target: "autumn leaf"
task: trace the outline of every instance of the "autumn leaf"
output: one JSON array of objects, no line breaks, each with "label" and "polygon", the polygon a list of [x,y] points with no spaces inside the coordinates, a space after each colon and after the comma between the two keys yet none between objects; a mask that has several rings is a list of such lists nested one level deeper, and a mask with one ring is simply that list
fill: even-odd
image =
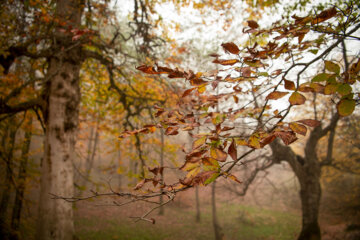
[{"label": "autumn leaf", "polygon": [[289,125],[290,128],[296,133],[300,134],[304,136],[306,136],[307,130],[307,128],[303,125],[295,122],[291,122]]},{"label": "autumn leaf", "polygon": [[232,174],[229,174],[227,177],[232,180],[236,182],[241,184],[242,182],[240,180],[239,181],[237,177]]},{"label": "autumn leaf", "polygon": [[296,121],[304,124],[310,127],[316,127],[320,125],[321,123],[320,121],[311,119],[304,119],[302,120],[301,120]]},{"label": "autumn leaf", "polygon": [[352,91],[352,89],[350,85],[348,84],[339,84],[337,88],[337,91],[340,95],[344,96],[350,94]]},{"label": "autumn leaf", "polygon": [[294,132],[290,131],[276,131],[275,130],[274,135],[277,137],[281,138],[284,143],[284,144],[288,145],[292,143],[297,140],[296,134]]},{"label": "autumn leaf", "polygon": [[326,81],[331,75],[332,74],[325,73],[321,73],[317,75],[310,81],[313,82],[319,82]]},{"label": "autumn leaf", "polygon": [[333,17],[337,14],[337,11],[335,7],[334,7],[330,9],[327,9],[323,11],[319,14],[312,20],[312,24],[317,24],[325,21]]},{"label": "autumn leaf", "polygon": [[198,148],[204,144],[205,144],[207,137],[205,136],[202,137],[193,142],[192,148],[195,149],[197,149]]},{"label": "autumn leaf", "polygon": [[159,73],[155,71],[153,67],[145,65],[142,65],[135,68],[145,73],[150,74],[157,74]]},{"label": "autumn leaf", "polygon": [[337,64],[333,62],[329,61],[325,61],[325,69],[329,71],[337,74],[337,76],[340,72],[340,66]]},{"label": "autumn leaf", "polygon": [[260,140],[258,136],[258,134],[255,134],[251,135],[248,141],[248,145],[251,147],[258,149],[261,148]]},{"label": "autumn leaf", "polygon": [[239,62],[239,60],[237,59],[221,60],[223,59],[216,59],[212,61],[214,63],[224,65],[234,65],[234,64]]},{"label": "autumn leaf", "polygon": [[221,162],[222,162],[226,161],[227,157],[227,153],[222,150],[218,148],[212,147],[210,150],[210,156],[215,159]]},{"label": "autumn leaf", "polygon": [[182,98],[186,97],[187,96],[195,89],[197,88],[189,88],[191,89],[187,89],[186,92],[185,90],[182,96]]},{"label": "autumn leaf", "polygon": [[165,132],[166,135],[177,135],[178,133],[178,131],[176,131],[180,128],[176,126],[174,127],[168,127]]},{"label": "autumn leaf", "polygon": [[290,90],[295,90],[295,86],[294,82],[290,81],[285,79],[284,81],[285,85],[284,83],[285,87],[285,89]]},{"label": "autumn leaf", "polygon": [[249,27],[253,29],[255,29],[259,27],[258,23],[256,21],[252,20],[248,20],[247,22]]},{"label": "autumn leaf", "polygon": [[232,143],[230,145],[228,149],[228,153],[233,160],[236,161],[237,159],[237,151],[236,144],[234,139],[232,139]]},{"label": "autumn leaf", "polygon": [[232,42],[227,42],[229,43],[224,43],[220,45],[224,48],[225,52],[235,54],[239,54],[240,50],[237,46],[237,45]]},{"label": "autumn leaf", "polygon": [[206,171],[210,171],[217,170],[221,167],[220,166],[217,160],[213,158],[209,157],[204,157],[203,159],[202,157],[203,169]]},{"label": "autumn leaf", "polygon": [[148,179],[143,179],[138,183],[137,184],[134,188],[134,190],[138,190],[143,187],[147,180]]},{"label": "autumn leaf", "polygon": [[287,92],[273,91],[275,92],[271,92],[266,98],[266,100],[275,100],[281,98],[289,93]]},{"label": "autumn leaf", "polygon": [[356,103],[356,101],[352,99],[342,99],[337,105],[337,109],[340,116],[344,116],[342,117],[348,116],[354,111]]},{"label": "autumn leaf", "polygon": [[290,104],[293,105],[301,105],[305,103],[306,99],[303,95],[297,92],[293,92],[289,99]]}]

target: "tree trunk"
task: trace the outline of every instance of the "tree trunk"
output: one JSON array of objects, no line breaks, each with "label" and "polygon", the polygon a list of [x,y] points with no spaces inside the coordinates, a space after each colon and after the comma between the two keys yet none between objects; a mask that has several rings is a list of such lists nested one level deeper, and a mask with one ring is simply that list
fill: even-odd
[{"label": "tree trunk", "polygon": [[212,206],[212,217],[214,230],[215,236],[215,240],[222,240],[223,236],[223,234],[220,226],[218,222],[216,210],[216,181],[214,181],[212,185],[212,196],[211,200]]},{"label": "tree trunk", "polygon": [[10,130],[6,130],[3,140],[2,138],[2,143],[5,154],[2,156],[6,162],[6,172],[4,182],[4,187],[1,199],[0,206],[0,236],[6,240],[9,236],[9,229],[7,221],[7,211],[10,198],[10,194],[12,182],[12,165],[14,150],[15,140],[17,129],[12,121],[16,119],[11,117],[10,122],[11,126],[9,126]]},{"label": "tree trunk", "polygon": [[319,175],[315,175],[311,173],[306,173],[302,179],[299,179],[300,183],[300,194],[302,210],[302,229],[299,235],[298,240],[321,240],[321,233],[320,228],[318,222],[318,217],[319,209],[321,194],[321,190],[319,178]]},{"label": "tree trunk", "polygon": [[72,204],[61,199],[54,200],[51,194],[64,197],[70,197],[74,195],[73,168],[73,164],[75,157],[75,147],[78,122],[78,116],[80,100],[79,74],[82,61],[81,45],[71,39],[73,35],[66,30],[69,28],[78,29],[81,24],[81,18],[84,5],[82,0],[58,0],[56,3],[56,12],[55,16],[67,23],[64,27],[59,26],[55,30],[55,40],[53,44],[53,50],[58,49],[59,52],[49,59],[49,67],[47,73],[48,82],[45,91],[45,97],[44,116],[46,123],[46,128],[44,148],[44,156],[42,164],[41,188],[39,206],[39,213],[36,239],[42,240],[55,239],[69,240],[73,239],[74,229]]},{"label": "tree trunk", "polygon": [[19,227],[21,215],[21,211],[24,198],[25,187],[25,183],[27,174],[27,170],[28,156],[31,142],[32,132],[32,117],[30,116],[25,125],[25,129],[24,142],[23,141],[21,156],[19,169],[18,176],[16,193],[15,197],[13,210],[12,215],[11,226],[13,231],[16,232],[19,230]]},{"label": "tree trunk", "polygon": [[[160,131],[161,144],[160,153],[160,168],[163,168],[164,166],[164,135],[164,131],[162,128]],[[164,215],[164,206],[162,206],[163,202],[163,195],[160,195],[159,203],[160,201],[159,215]],[[163,172],[160,176],[160,181],[162,185],[164,181]],[[162,187],[161,190],[162,192]]]}]

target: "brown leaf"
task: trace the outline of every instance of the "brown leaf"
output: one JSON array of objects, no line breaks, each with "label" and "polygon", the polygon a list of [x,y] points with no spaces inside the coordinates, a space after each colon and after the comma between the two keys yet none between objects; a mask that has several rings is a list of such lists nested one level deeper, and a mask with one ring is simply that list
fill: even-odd
[{"label": "brown leaf", "polygon": [[317,24],[327,20],[333,17],[337,14],[337,11],[335,7],[334,7],[330,9],[327,9],[323,11],[312,20],[312,24]]},{"label": "brown leaf", "polygon": [[204,136],[198,139],[193,142],[192,147],[193,149],[197,149],[198,148],[204,144],[205,144],[207,138],[208,137]]},{"label": "brown leaf", "polygon": [[293,105],[301,105],[305,103],[306,99],[303,95],[297,92],[293,92],[289,99],[290,104]]},{"label": "brown leaf", "polygon": [[294,82],[284,79],[286,80],[284,80],[285,84],[285,89],[290,90],[295,90],[295,86]]},{"label": "brown leaf", "polygon": [[284,143],[284,144],[288,145],[292,143],[297,140],[297,138],[295,133],[291,131],[278,131],[274,132],[274,135],[281,138]]},{"label": "brown leaf", "polygon": [[260,144],[261,146],[262,147],[267,146],[265,145],[269,144],[276,139],[276,136],[272,134],[268,136],[261,140]]},{"label": "brown leaf", "polygon": [[231,174],[227,176],[229,177],[227,178],[229,178],[234,181],[241,184],[242,182],[240,180],[239,181],[237,177]]},{"label": "brown leaf", "polygon": [[304,125],[296,123],[297,122],[291,122],[289,125],[290,128],[295,132],[304,136],[306,136],[307,130],[307,129]]},{"label": "brown leaf", "polygon": [[147,179],[143,179],[138,183],[137,184],[134,188],[134,190],[138,190],[143,187],[146,182]]},{"label": "brown leaf", "polygon": [[214,63],[224,65],[233,65],[238,62],[240,61],[237,59],[231,59],[227,60],[221,59],[216,59],[212,62]]},{"label": "brown leaf", "polygon": [[145,65],[142,65],[135,68],[145,73],[150,74],[159,74],[153,67]]},{"label": "brown leaf", "polygon": [[168,127],[165,132],[166,135],[177,135],[178,133],[178,131],[176,131],[180,128],[176,126],[177,127]]},{"label": "brown leaf", "polygon": [[289,93],[287,92],[273,91],[275,92],[271,92],[266,98],[266,100],[275,100],[281,98]]},{"label": "brown leaf", "polygon": [[239,54],[240,50],[237,46],[237,45],[232,42],[227,42],[229,43],[224,43],[220,45],[224,48],[225,52],[235,54]]},{"label": "brown leaf", "polygon": [[186,92],[185,90],[182,96],[182,98],[186,97],[187,96],[195,89],[197,88],[189,88],[191,89],[187,89]]},{"label": "brown leaf", "polygon": [[255,29],[259,27],[258,23],[256,21],[252,20],[248,20],[247,22],[249,27],[253,29]]},{"label": "brown leaf", "polygon": [[233,160],[236,161],[237,159],[237,150],[235,140],[233,139],[231,144],[230,145],[228,149],[228,153]]},{"label": "brown leaf", "polygon": [[321,123],[320,121],[311,119],[302,119],[304,120],[300,120],[296,121],[299,122],[311,127],[316,127],[320,125]]}]

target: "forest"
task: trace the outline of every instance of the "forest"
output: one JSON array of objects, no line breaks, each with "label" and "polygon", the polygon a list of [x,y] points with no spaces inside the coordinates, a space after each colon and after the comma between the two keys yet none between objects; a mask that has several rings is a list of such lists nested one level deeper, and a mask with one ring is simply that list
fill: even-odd
[{"label": "forest", "polygon": [[0,4],[0,240],[89,240],[93,239],[134,240],[261,240],[265,239],[330,240],[360,240],[360,38],[360,0],[354,0],[38,0],[2,0]]}]

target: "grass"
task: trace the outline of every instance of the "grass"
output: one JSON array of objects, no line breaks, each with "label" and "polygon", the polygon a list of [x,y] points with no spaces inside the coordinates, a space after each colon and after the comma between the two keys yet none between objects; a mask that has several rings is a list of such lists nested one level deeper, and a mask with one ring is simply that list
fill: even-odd
[{"label": "grass", "polygon": [[[159,217],[155,215],[153,216],[158,221],[154,225],[147,222],[141,222],[135,223],[130,219],[125,216],[112,215],[105,217],[77,216],[75,223],[78,238],[82,240],[141,240],[181,240],[185,239],[194,240],[203,240],[214,239],[211,211],[210,206],[204,206],[202,210],[202,218],[200,223],[195,223],[195,212],[193,208],[183,208],[172,206],[165,208],[165,216]],[[255,207],[236,204],[218,204],[218,214],[219,222],[225,234],[225,239],[230,240],[234,239],[239,240],[273,239],[280,240],[295,239],[296,236],[300,229],[300,216],[287,212],[263,209]]]}]

